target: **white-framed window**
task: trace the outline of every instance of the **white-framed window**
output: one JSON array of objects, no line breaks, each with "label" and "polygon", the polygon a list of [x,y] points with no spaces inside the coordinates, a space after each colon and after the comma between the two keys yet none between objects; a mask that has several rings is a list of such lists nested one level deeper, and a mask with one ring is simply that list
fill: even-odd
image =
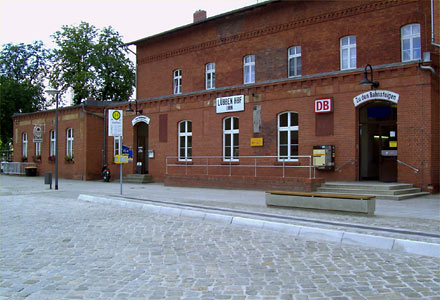
[{"label": "white-framed window", "polygon": [[215,87],[215,63],[207,63],[206,66],[205,76],[206,88],[207,90],[216,88]]},{"label": "white-framed window", "polygon": [[182,70],[178,69],[173,72],[173,88],[174,94],[181,94],[182,92]]},{"label": "white-framed window", "polygon": [[244,63],[243,67],[244,77],[244,84],[256,83],[255,82],[255,55],[249,55],[244,57]]},{"label": "white-framed window", "polygon": [[185,120],[178,123],[178,155],[179,161],[191,161],[192,159],[192,122],[187,120]]},{"label": "white-framed window", "polygon": [[120,137],[115,136],[114,139],[114,148],[113,146],[114,152],[114,156],[122,154],[119,150],[120,150],[120,145],[121,137],[119,136]]},{"label": "white-framed window", "polygon": [[51,130],[50,133],[50,156],[55,156],[56,152],[56,139],[55,130]]},{"label": "white-framed window", "polygon": [[420,28],[420,24],[409,24],[401,27],[401,42],[402,58],[402,62],[415,60],[419,60],[421,57],[421,49]]},{"label": "white-framed window", "polygon": [[239,117],[228,117],[223,120],[223,161],[238,161],[239,159]]},{"label": "white-framed window", "polygon": [[25,132],[23,132],[22,135],[22,156],[23,158],[27,158],[28,156],[28,134]]},{"label": "white-framed window", "polygon": [[346,36],[340,39],[340,60],[341,70],[354,69],[356,68],[356,36],[354,35],[349,35],[351,36]]},{"label": "white-framed window", "polygon": [[298,156],[298,128],[298,114],[295,112],[283,112],[278,115],[278,161],[298,161],[297,154]]},{"label": "white-framed window", "polygon": [[293,77],[302,75],[301,74],[302,69],[301,54],[301,46],[293,46],[288,49],[288,77]]},{"label": "white-framed window", "polygon": [[41,156],[41,142],[35,142],[35,156]]},{"label": "white-framed window", "polygon": [[66,156],[69,157],[73,158],[74,156],[74,135],[73,128],[68,128],[66,132]]}]

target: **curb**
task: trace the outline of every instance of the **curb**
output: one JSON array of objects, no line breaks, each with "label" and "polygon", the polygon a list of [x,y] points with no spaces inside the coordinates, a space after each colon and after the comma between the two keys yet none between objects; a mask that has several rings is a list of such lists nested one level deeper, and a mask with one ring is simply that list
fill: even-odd
[{"label": "curb", "polygon": [[118,205],[123,207],[139,209],[155,213],[179,217],[186,217],[215,222],[227,225],[228,224],[239,226],[244,226],[286,233],[294,238],[304,240],[336,243],[341,245],[358,246],[406,253],[440,258],[440,244],[378,236],[328,229],[289,224],[263,220],[205,212],[194,210],[154,205],[144,203],[130,202],[125,200],[121,200],[80,194],[76,200],[97,203]]}]

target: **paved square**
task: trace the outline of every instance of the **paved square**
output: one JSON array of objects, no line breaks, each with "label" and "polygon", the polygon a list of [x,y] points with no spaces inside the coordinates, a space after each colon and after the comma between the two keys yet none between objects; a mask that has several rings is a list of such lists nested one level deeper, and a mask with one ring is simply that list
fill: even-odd
[{"label": "paved square", "polygon": [[63,197],[63,193],[43,192],[36,194],[0,196],[0,235],[0,299],[440,299],[439,268],[439,259],[354,247],[340,247],[333,244],[304,241],[287,238],[280,233],[203,221],[193,218],[165,216],[117,206],[83,202]]}]

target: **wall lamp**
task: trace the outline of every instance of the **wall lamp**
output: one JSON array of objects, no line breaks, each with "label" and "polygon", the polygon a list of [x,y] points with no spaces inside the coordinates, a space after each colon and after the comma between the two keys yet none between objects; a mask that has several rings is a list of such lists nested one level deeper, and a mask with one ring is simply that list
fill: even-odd
[{"label": "wall lamp", "polygon": [[134,102],[132,101],[128,103],[128,108],[127,106],[126,112],[135,112],[136,116],[138,113],[141,114],[143,113],[143,110],[141,109],[138,110],[137,100],[134,100],[135,104],[135,109],[134,111],[131,105],[131,102]]},{"label": "wall lamp", "polygon": [[[379,87],[379,82],[373,80],[373,70],[371,65],[369,64],[367,64],[364,69],[364,78],[360,83],[360,85],[367,85],[371,86],[371,89]],[[368,68],[370,69],[371,79],[370,81],[368,78]]]}]

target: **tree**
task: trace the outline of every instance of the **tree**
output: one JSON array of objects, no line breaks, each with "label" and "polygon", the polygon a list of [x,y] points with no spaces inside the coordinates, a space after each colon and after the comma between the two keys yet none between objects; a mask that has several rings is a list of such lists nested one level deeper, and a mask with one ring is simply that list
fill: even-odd
[{"label": "tree", "polygon": [[127,47],[122,43],[120,35],[110,27],[99,30],[85,22],[81,22],[80,26],[63,26],[61,31],[57,31],[52,37],[59,48],[53,50],[53,61],[54,67],[50,77],[50,81],[52,86],[64,92],[71,88],[74,94],[73,99],[75,104],[79,104],[84,98],[93,97],[105,101],[109,100],[116,101],[120,101],[127,100],[132,95],[135,80],[134,65],[126,56],[128,52]]},{"label": "tree", "polygon": [[0,54],[0,140],[3,145],[9,144],[12,140],[13,133],[12,130],[12,114],[20,112],[26,113],[45,109],[50,103],[45,101],[44,94],[44,82],[48,67],[47,65],[49,52],[44,46],[42,42],[41,41],[31,44],[4,44]]}]

